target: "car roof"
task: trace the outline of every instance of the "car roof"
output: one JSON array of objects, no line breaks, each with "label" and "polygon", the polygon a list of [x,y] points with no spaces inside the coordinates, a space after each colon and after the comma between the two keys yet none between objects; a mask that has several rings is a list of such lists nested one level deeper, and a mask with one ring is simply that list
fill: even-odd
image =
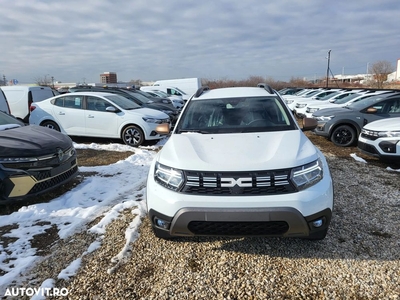
[{"label": "car roof", "polygon": [[268,92],[265,88],[259,87],[231,87],[227,88],[209,89],[205,89],[198,97],[194,96],[191,100],[204,99],[212,99],[216,98],[220,99],[223,98],[246,97],[272,96],[276,96],[278,94]]},{"label": "car roof", "polygon": [[94,96],[92,95],[99,96],[113,96],[117,95],[114,93],[106,92],[90,91],[91,90],[83,92],[75,92],[64,94],[58,95],[57,97],[75,96]]}]

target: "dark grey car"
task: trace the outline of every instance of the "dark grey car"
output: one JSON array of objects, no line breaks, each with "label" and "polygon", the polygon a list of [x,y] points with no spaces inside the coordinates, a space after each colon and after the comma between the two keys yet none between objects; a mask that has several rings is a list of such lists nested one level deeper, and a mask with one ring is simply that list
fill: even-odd
[{"label": "dark grey car", "polygon": [[318,121],[318,125],[314,132],[319,136],[323,136],[331,140],[335,145],[345,147],[355,145],[356,142],[363,126],[373,121],[385,118],[400,117],[400,92],[385,94],[371,97],[349,105],[345,107],[332,108],[322,109],[314,113],[313,117]]}]

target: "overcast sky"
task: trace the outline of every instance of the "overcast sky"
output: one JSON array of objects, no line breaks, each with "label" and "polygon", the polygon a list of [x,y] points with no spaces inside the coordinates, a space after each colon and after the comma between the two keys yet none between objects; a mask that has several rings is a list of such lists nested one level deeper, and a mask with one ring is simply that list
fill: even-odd
[{"label": "overcast sky", "polygon": [[118,0],[16,0],[12,1],[0,0],[0,75],[4,74],[7,80],[16,79],[20,82],[34,82],[37,78],[51,77],[60,82],[99,82],[101,72],[117,72],[118,81],[140,80],[145,81],[190,77],[199,77],[209,79],[244,79],[250,76],[259,76],[285,81],[294,78],[320,78],[326,76],[328,51],[331,50],[330,65],[333,74],[358,74],[367,72],[367,66],[381,60],[389,61],[395,67],[400,55],[400,0],[366,0],[360,1],[338,0],[289,0],[271,1],[249,0],[203,0],[199,1],[179,0],[138,0],[134,1]]}]

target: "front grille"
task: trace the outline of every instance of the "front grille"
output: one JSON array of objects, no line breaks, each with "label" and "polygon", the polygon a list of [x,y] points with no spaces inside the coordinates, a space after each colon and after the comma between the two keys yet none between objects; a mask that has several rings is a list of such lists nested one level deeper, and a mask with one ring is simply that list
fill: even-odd
[{"label": "front grille", "polygon": [[78,170],[78,166],[75,164],[72,168],[65,172],[54,177],[52,177],[47,180],[39,182],[33,186],[33,188],[29,191],[28,195],[30,194],[34,194],[39,193],[46,190],[61,184],[66,181],[75,174]]},{"label": "front grille", "polygon": [[76,150],[72,147],[62,152],[51,154],[43,156],[38,157],[26,158],[30,161],[18,162],[3,162],[2,164],[5,168],[23,170],[27,171],[31,169],[40,168],[53,167],[58,166],[62,164],[71,158],[71,157],[76,155]]},{"label": "front grille", "polygon": [[236,236],[252,236],[275,235],[279,236],[287,232],[289,228],[288,224],[283,221],[252,222],[221,222],[199,221],[191,221],[188,225],[188,229],[195,234],[202,235]]},{"label": "front grille", "polygon": [[357,145],[360,150],[373,154],[379,154],[379,153],[374,146],[370,145],[369,144],[358,141],[358,145]]},{"label": "front grille", "polygon": [[290,170],[274,170],[272,171],[238,172],[207,172],[185,171],[186,182],[181,192],[184,193],[196,195],[226,195],[237,196],[260,195],[271,195],[292,193],[297,191],[295,187],[290,180]]}]

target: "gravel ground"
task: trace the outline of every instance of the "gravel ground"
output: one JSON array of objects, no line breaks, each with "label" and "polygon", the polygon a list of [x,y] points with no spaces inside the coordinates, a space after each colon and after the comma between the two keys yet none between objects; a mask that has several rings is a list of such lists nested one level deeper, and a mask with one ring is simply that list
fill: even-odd
[{"label": "gravel ground", "polygon": [[[381,167],[328,155],[328,160],[334,181],[335,195],[335,204],[332,222],[327,237],[322,241],[310,241],[298,239],[264,238],[182,238],[170,241],[154,238],[148,219],[143,219],[139,237],[132,245],[130,257],[112,272],[106,272],[114,265],[111,260],[121,250],[125,243],[124,231],[135,216],[128,210],[109,226],[101,248],[83,257],[79,273],[68,281],[60,280],[56,282],[56,287],[69,289],[69,295],[59,299],[400,299],[400,173],[386,170]],[[25,286],[38,286],[46,278],[57,278],[57,274],[77,257],[81,256],[95,237],[84,231],[54,246],[52,253],[31,272]]]},{"label": "gravel ground", "polygon": [[[131,246],[130,257],[119,266],[112,262],[125,244],[125,230],[135,217],[130,210],[124,211],[120,218],[110,224],[99,249],[84,256],[78,274],[67,281],[57,280],[54,286],[68,289],[69,295],[59,299],[396,299],[400,299],[400,233],[400,173],[385,170],[386,165],[373,158],[365,157],[354,148],[332,147],[332,142],[308,133],[309,138],[325,153],[333,176],[335,192],[335,204],[332,222],[327,237],[322,241],[310,241],[298,239],[263,238],[181,238],[170,242],[153,237],[148,219],[143,219],[139,237]],[[56,242],[57,232],[41,241],[44,255],[49,253],[29,274],[21,274],[25,280],[18,280],[17,286],[38,288],[45,279],[54,278],[74,260],[82,255],[97,237],[84,230],[68,239]],[[102,165],[124,158],[122,153],[96,153],[95,157],[99,157]],[[97,165],[97,161],[90,161],[94,154],[90,151],[78,151],[80,164]],[[360,163],[349,157],[352,152],[367,160],[367,164]],[[88,229],[100,220],[93,220],[87,227]],[[392,168],[400,169],[398,164]],[[107,271],[115,267],[113,272]]]}]

